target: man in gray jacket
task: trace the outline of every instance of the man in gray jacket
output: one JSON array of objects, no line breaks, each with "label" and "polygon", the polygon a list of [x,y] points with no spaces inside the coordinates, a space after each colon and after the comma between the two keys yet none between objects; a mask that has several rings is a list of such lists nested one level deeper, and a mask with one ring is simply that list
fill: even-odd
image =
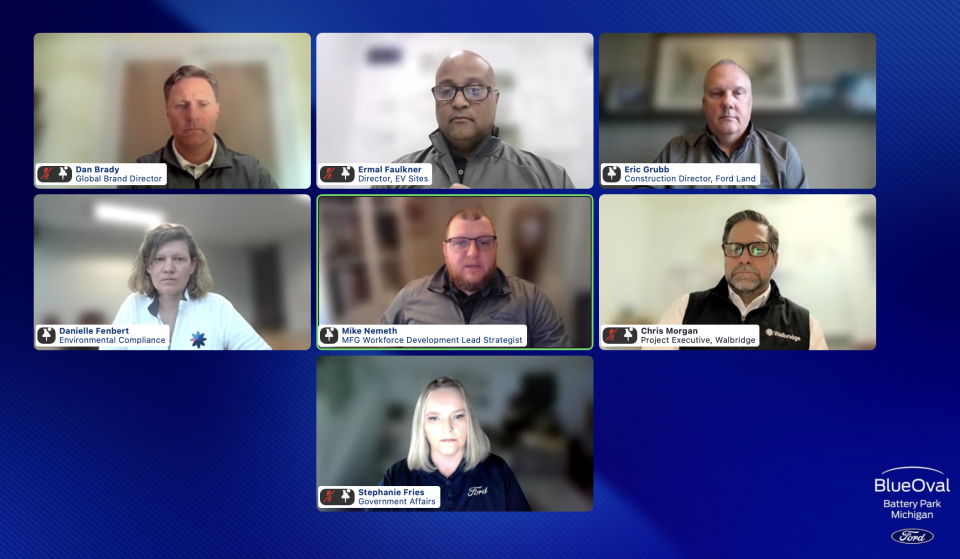
[{"label": "man in gray jacket", "polygon": [[402,289],[381,317],[381,324],[426,324],[433,325],[456,324],[527,324],[528,348],[561,348],[570,347],[563,323],[551,301],[532,283],[519,278],[506,276],[496,265],[497,237],[491,220],[480,209],[468,208],[455,213],[448,222],[443,245],[445,264],[434,275],[414,280]]},{"label": "man in gray jacket", "polygon": [[[760,184],[722,187],[711,186],[699,188],[758,188],[789,189],[808,188],[807,180],[799,157],[795,149],[785,138],[753,126],[751,121],[753,96],[751,81],[745,70],[732,60],[724,59],[712,66],[705,76],[702,103],[706,124],[704,129],[677,137],[670,141],[653,163],[760,163]],[[689,185],[666,188],[698,188]]]},{"label": "man in gray jacket", "polygon": [[255,157],[229,150],[215,132],[216,122],[219,115],[219,89],[217,80],[211,73],[197,67],[188,65],[179,68],[169,76],[164,85],[167,117],[173,134],[164,147],[137,159],[136,163],[167,163],[167,185],[120,186],[119,188],[151,189],[275,189],[279,186]]},{"label": "man in gray jacket", "polygon": [[[436,104],[436,115],[439,128],[429,136],[432,145],[425,150],[412,153],[398,159],[395,163],[429,163],[433,165],[432,185],[415,188],[494,188],[517,189],[558,189],[574,187],[564,168],[546,159],[515,148],[500,140],[498,128],[494,126],[499,93],[496,87],[496,75],[490,64],[477,54],[469,51],[456,51],[443,60],[436,74],[436,85],[432,90]],[[374,188],[400,188],[396,185],[381,185]]]}]

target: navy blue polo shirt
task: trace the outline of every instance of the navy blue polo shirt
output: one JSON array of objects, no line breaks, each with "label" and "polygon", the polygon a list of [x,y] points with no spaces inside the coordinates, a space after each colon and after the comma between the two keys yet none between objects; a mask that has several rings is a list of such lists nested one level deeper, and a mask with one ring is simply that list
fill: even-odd
[{"label": "navy blue polo shirt", "polygon": [[380,482],[379,486],[439,486],[441,495],[440,508],[398,509],[370,509],[374,510],[395,510],[428,512],[435,511],[530,511],[530,507],[512,471],[502,458],[491,454],[471,471],[465,472],[463,460],[449,478],[443,476],[438,470],[431,473],[420,470],[409,470],[406,459],[398,462],[389,468]]}]

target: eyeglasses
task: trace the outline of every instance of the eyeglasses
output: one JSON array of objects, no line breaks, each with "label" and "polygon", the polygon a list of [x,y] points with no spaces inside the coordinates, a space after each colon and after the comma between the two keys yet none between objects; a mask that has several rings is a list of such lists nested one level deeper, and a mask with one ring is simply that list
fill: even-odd
[{"label": "eyeglasses", "polygon": [[445,240],[449,247],[455,252],[464,252],[468,250],[471,242],[475,242],[478,250],[484,252],[493,251],[496,247],[497,236],[482,236],[477,238],[455,237]]},{"label": "eyeglasses", "polygon": [[735,243],[728,243],[722,244],[723,251],[725,256],[731,258],[735,258],[741,256],[746,247],[749,256],[756,257],[764,257],[771,252],[771,248],[770,243],[764,242],[756,242],[747,244]]},{"label": "eyeglasses", "polygon": [[436,100],[441,101],[450,101],[454,99],[458,91],[462,91],[465,99],[468,101],[482,101],[486,99],[491,92],[497,91],[497,89],[489,86],[471,85],[459,87],[448,85],[435,86],[431,90]]}]

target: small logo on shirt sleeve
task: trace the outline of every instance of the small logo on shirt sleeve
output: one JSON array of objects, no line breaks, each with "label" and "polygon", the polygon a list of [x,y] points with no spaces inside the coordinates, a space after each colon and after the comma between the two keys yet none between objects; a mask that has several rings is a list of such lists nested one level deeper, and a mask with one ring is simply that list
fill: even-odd
[{"label": "small logo on shirt sleeve", "polygon": [[197,332],[192,335],[191,339],[192,345],[198,349],[205,345],[206,339],[204,333]]}]

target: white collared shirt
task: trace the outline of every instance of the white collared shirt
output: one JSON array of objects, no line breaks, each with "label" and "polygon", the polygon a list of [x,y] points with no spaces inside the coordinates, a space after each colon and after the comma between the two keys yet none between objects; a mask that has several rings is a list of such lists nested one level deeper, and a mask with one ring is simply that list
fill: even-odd
[{"label": "white collared shirt", "polygon": [[765,292],[755,299],[747,306],[745,306],[740,296],[737,294],[728,286],[728,291],[729,299],[733,302],[740,312],[742,321],[750,311],[760,308],[768,299],[771,292],[771,287],[769,284]]},{"label": "white collared shirt", "polygon": [[199,165],[196,165],[186,160],[179,152],[176,147],[176,143],[175,139],[172,143],[174,153],[176,158],[182,169],[190,173],[196,180],[211,166],[217,151],[217,142],[215,141],[210,158],[205,162]]},{"label": "white collared shirt", "polygon": [[[269,346],[224,297],[211,292],[198,299],[191,299],[187,291],[180,302],[177,315],[171,334],[169,347],[101,347],[100,350],[124,350],[128,349],[159,350],[271,350]],[[163,325],[154,297],[133,293],[124,301],[113,322],[113,326],[142,325]]]},{"label": "white collared shirt", "polygon": [[[682,325],[689,301],[689,292],[676,300],[666,311],[660,321],[659,325]],[[769,298],[771,291],[769,284],[767,290],[748,305],[746,307],[741,299],[728,285],[729,298],[739,310],[743,319],[748,313],[762,306]],[[810,334],[810,350],[827,350],[828,348],[821,325],[811,312],[809,320]],[[677,346],[658,346],[656,347],[643,347],[644,350],[678,350]]]}]

